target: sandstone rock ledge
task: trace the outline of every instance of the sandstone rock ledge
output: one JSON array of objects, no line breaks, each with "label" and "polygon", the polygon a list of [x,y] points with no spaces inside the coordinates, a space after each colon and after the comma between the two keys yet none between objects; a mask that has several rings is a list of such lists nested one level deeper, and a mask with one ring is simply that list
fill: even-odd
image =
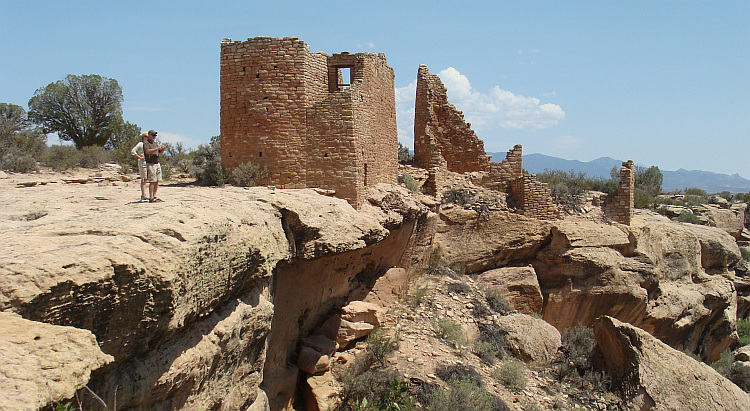
[{"label": "sandstone rock ledge", "polygon": [[[0,180],[0,281],[0,311],[17,314],[30,321],[73,327],[93,333],[103,352],[112,357],[111,365],[102,359],[89,367],[96,370],[88,385],[107,401],[113,401],[116,392],[118,409],[245,409],[257,401],[267,401],[259,387],[266,367],[273,374],[276,369],[265,362],[269,337],[274,337],[270,355],[282,369],[299,333],[280,326],[271,334],[271,322],[291,320],[294,327],[303,313],[311,323],[349,293],[352,279],[366,270],[375,271],[398,262],[399,255],[387,259],[388,249],[369,260],[370,248],[385,241],[415,216],[425,212],[424,205],[399,199],[400,188],[386,188],[389,207],[376,207],[380,212],[359,213],[343,200],[318,194],[315,190],[276,190],[265,188],[162,186],[158,192],[164,203],[139,202],[138,183],[101,179],[98,183],[70,184],[52,175],[8,175]],[[351,256],[333,271],[325,271],[326,282],[300,282],[310,272],[303,264],[342,254]],[[314,301],[292,298],[282,285],[288,282],[304,286]],[[54,398],[41,391],[27,395],[53,399],[73,393],[66,391]],[[274,298],[285,303],[274,309]],[[44,180],[42,184],[28,184],[33,179]],[[352,260],[360,262],[347,268]]]}]

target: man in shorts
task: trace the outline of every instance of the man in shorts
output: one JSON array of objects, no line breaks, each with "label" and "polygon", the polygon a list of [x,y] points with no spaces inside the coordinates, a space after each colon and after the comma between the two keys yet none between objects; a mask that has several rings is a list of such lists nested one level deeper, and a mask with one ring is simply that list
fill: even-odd
[{"label": "man in shorts", "polygon": [[162,181],[162,173],[159,161],[159,154],[164,153],[165,145],[158,145],[155,141],[158,132],[150,129],[147,134],[147,139],[144,143],[143,147],[144,147],[145,160],[147,168],[147,176],[149,183],[149,203],[162,202],[162,200],[156,197],[159,181]]},{"label": "man in shorts", "polygon": [[148,199],[147,192],[147,168],[145,160],[145,155],[143,145],[146,140],[148,136],[148,133],[144,131],[141,134],[142,141],[136,144],[131,150],[131,154],[138,159],[138,168],[141,181],[140,188],[141,186],[141,201],[144,201]]}]

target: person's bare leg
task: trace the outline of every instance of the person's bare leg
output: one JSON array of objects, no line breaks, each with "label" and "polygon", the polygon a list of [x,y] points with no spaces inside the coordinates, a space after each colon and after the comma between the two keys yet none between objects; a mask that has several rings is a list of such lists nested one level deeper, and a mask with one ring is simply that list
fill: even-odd
[{"label": "person's bare leg", "polygon": [[148,184],[147,179],[141,179],[141,185],[142,199],[143,199],[147,198],[148,190],[147,191],[147,186]]},{"label": "person's bare leg", "polygon": [[152,200],[155,198],[158,185],[158,182],[150,182],[149,185],[149,199]]}]

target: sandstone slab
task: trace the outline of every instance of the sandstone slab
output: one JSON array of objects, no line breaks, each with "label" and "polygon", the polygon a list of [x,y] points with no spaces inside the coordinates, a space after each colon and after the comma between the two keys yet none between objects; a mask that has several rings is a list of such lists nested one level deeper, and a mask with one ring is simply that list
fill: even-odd
[{"label": "sandstone slab", "polygon": [[734,410],[743,410],[750,409],[750,396],[730,381],[723,377],[709,366],[695,360],[683,353],[668,346],[644,331],[629,324],[621,322],[611,317],[603,316],[594,323],[595,337],[611,374],[622,380],[630,405],[636,409],[678,410],[707,410],[711,409]]}]

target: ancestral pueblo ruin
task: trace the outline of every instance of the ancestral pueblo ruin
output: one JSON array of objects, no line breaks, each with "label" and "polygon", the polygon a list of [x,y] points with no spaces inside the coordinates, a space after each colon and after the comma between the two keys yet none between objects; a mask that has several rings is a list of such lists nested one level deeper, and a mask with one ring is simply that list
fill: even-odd
[{"label": "ancestral pueblo ruin", "polygon": [[[388,66],[384,53],[340,53],[331,55],[310,52],[307,44],[295,37],[281,38],[258,37],[242,41],[223,40],[221,48],[221,126],[223,167],[230,169],[249,161],[268,170],[269,176],[260,184],[288,188],[316,187],[335,191],[335,195],[358,207],[364,202],[364,190],[379,183],[395,183],[398,172],[397,143],[393,69]],[[501,163],[491,162],[484,149],[484,144],[465,121],[461,112],[448,102],[446,90],[438,76],[429,72],[427,66],[421,64],[418,70],[414,128],[415,163],[429,171],[429,178],[423,189],[436,196],[446,188],[445,173],[483,173],[482,186],[512,195],[519,210],[524,215],[541,219],[556,219],[560,212],[553,202],[548,186],[523,173],[521,145],[516,145]],[[630,224],[634,202],[634,168],[631,160],[621,166],[619,190],[606,198],[603,205],[606,214],[619,223]],[[344,71],[349,71],[350,82],[345,83]]]}]

